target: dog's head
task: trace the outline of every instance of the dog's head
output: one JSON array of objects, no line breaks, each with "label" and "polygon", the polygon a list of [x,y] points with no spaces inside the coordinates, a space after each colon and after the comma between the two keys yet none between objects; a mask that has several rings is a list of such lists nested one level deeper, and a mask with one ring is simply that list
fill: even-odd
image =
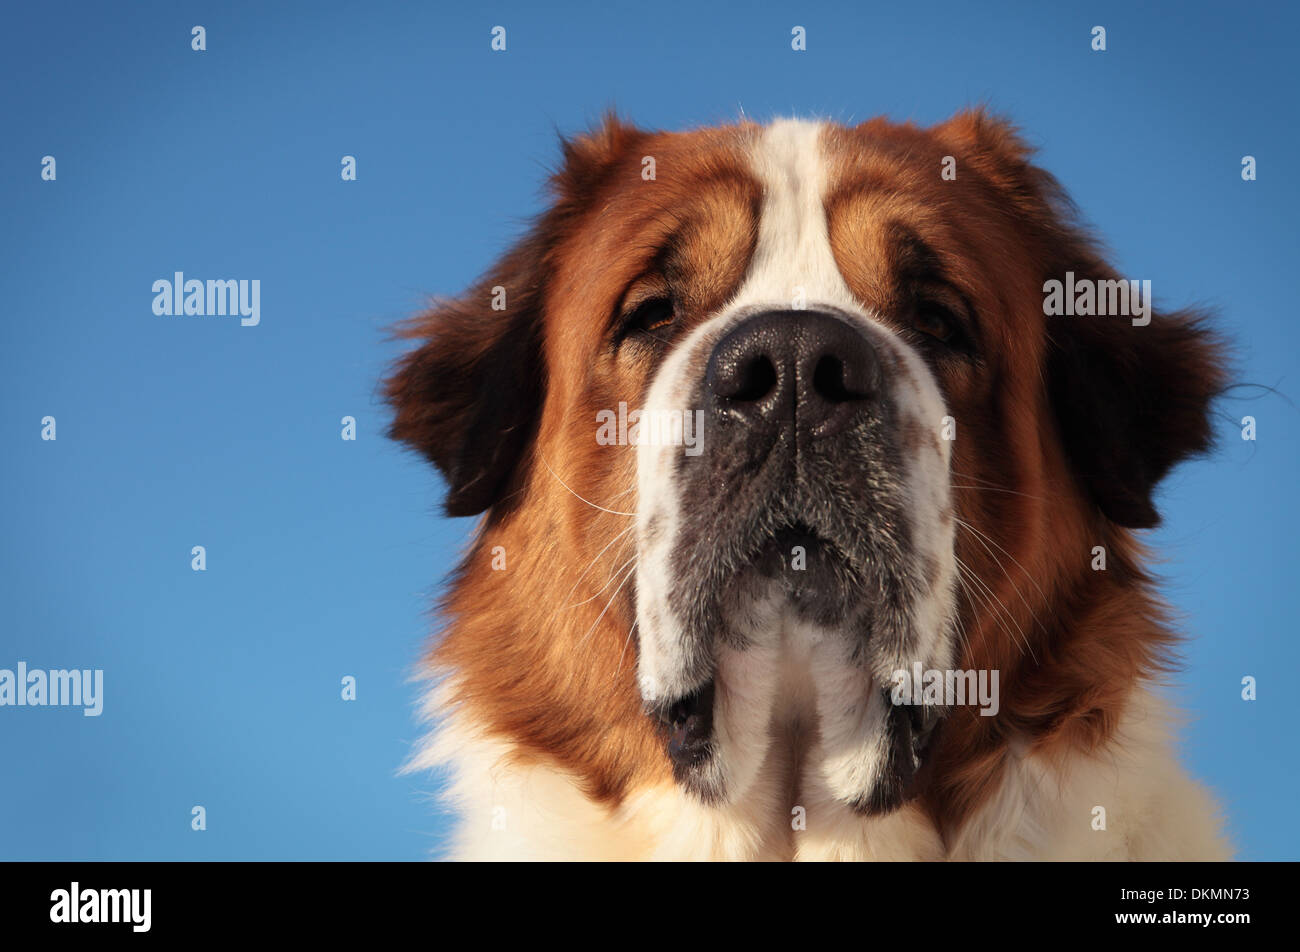
[{"label": "dog's head", "polygon": [[[995,668],[1020,707],[1003,702],[1004,725],[1052,730],[1066,712],[1041,693],[1044,667],[1072,652],[1058,621],[1090,580],[1096,547],[1113,548],[1112,572],[1136,574],[1126,529],[1154,526],[1153,488],[1176,461],[1208,445],[1207,406],[1220,381],[1214,345],[1191,313],[1151,313],[1149,291],[1120,280],[1073,221],[1067,200],[1008,126],[974,111],[927,130],[875,120],[852,128],[792,120],[673,134],[645,132],[614,121],[567,145],[552,204],[529,234],[463,298],[437,304],[408,330],[422,341],[388,382],[396,436],[420,449],[446,476],[450,515],[490,514],[449,606],[454,615],[480,615],[478,643],[465,638],[442,661],[465,674],[465,695],[495,730],[584,774],[597,795],[616,796],[651,756],[708,803],[741,798],[760,772],[783,718],[804,721],[802,761],[832,797],[863,813],[888,812],[909,797],[943,706],[897,704],[897,671]],[[500,544],[508,569],[486,583],[488,548]],[[1084,676],[1060,690],[1088,692]]]}]

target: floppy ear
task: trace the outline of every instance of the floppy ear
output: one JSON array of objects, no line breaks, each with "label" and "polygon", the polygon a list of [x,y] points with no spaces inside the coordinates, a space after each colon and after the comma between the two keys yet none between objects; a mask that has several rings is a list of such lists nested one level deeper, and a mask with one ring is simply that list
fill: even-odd
[{"label": "floppy ear", "polygon": [[402,358],[386,383],[386,397],[396,412],[388,436],[411,445],[439,467],[449,486],[444,508],[450,516],[469,516],[484,511],[501,497],[536,426],[544,393],[540,336],[543,248],[541,239],[535,233],[510,252],[486,277],[458,299],[441,302],[399,329],[400,336],[423,339],[424,344]]},{"label": "floppy ear", "polygon": [[521,241],[461,298],[436,303],[431,309],[399,328],[398,336],[422,340],[423,344],[400,360],[386,383],[386,397],[396,412],[388,435],[417,449],[441,470],[449,486],[444,508],[450,516],[474,516],[499,502],[509,489],[537,427],[545,392],[542,326],[554,250],[603,184],[615,159],[641,133],[610,115],[597,130],[562,144],[565,165],[549,182],[556,201]]},{"label": "floppy ear", "polygon": [[[1107,518],[1122,526],[1147,529],[1160,521],[1152,499],[1154,489],[1174,464],[1211,446],[1210,403],[1223,389],[1225,348],[1220,338],[1206,327],[1206,316],[1191,310],[1163,313],[1152,309],[1135,323],[1130,313],[1105,316],[1039,314],[1047,333],[1046,376],[1048,392],[1071,468]],[[1032,152],[1010,125],[979,110],[958,115],[940,128],[967,147],[972,168],[999,190],[1019,227],[1029,229],[1031,245],[1039,250],[1037,264],[1046,301],[1049,280],[1058,282],[1066,295],[1070,273],[1076,287],[1088,280],[1094,290],[1119,279],[1080,224],[1074,206],[1053,176],[1029,163]],[[1149,291],[1144,291],[1142,304],[1150,306]]]},{"label": "floppy ear", "polygon": [[[1048,383],[1066,451],[1076,475],[1084,482],[1104,514],[1119,525],[1146,529],[1160,523],[1152,498],[1155,487],[1176,462],[1209,449],[1212,439],[1208,408],[1224,384],[1217,340],[1204,326],[1204,317],[1190,310],[1171,313],[1152,312],[1148,325],[1135,327],[1127,317],[1047,317],[1049,338]],[[1083,273],[1096,280],[1113,276],[1106,273]]]}]

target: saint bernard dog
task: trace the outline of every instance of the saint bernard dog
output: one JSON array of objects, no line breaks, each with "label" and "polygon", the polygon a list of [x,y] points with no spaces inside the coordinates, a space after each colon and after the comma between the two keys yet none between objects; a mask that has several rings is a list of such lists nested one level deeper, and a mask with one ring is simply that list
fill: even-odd
[{"label": "saint bernard dog", "polygon": [[[1177,635],[1156,592],[1140,530],[1158,524],[1152,491],[1175,463],[1210,446],[1209,404],[1225,383],[1224,346],[1194,311],[1141,313],[1139,283],[1121,279],[1078,223],[1068,199],[1009,124],[976,109],[929,128],[877,119],[853,127],[801,119],[653,133],[612,118],[565,144],[548,211],[463,297],[439,301],[399,332],[417,342],[386,381],[393,435],[431,460],[446,478],[448,515],[483,517],[440,606],[445,624],[427,659],[429,735],[411,765],[445,770],[446,796],[458,816],[451,856],[468,859],[765,860],[1219,859],[1231,855],[1215,802],[1178,764],[1161,682],[1174,666]],[[1067,283],[1075,306],[1062,313],[1048,298]]]}]

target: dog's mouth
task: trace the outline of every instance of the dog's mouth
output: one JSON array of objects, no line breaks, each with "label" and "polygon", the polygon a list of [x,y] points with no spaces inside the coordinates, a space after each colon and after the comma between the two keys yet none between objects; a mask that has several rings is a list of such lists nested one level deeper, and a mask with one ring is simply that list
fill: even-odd
[{"label": "dog's mouth", "polygon": [[834,537],[801,521],[794,521],[779,527],[758,543],[758,550],[752,562],[755,573],[778,586],[799,617],[828,626],[844,621],[848,615],[860,613],[866,583],[856,563]]},{"label": "dog's mouth", "polygon": [[843,560],[831,543],[813,528],[803,521],[793,521],[777,527],[761,542],[756,563],[766,576],[775,577],[812,565],[815,572],[824,569],[826,563],[833,559]]}]

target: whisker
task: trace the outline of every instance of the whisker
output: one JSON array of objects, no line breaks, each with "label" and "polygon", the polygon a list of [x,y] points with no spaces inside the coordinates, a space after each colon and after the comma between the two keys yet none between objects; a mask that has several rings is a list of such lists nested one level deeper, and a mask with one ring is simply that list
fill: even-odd
[{"label": "whisker", "polygon": [[639,625],[639,619],[633,623],[630,629],[624,645],[620,655],[619,663],[616,669],[615,679],[621,671],[621,667],[627,648],[631,642],[633,633]]},{"label": "whisker", "polygon": [[615,579],[621,576],[629,563],[636,560],[637,556],[633,555],[611,574],[609,578],[603,586],[594,594],[590,597],[580,602],[574,604],[566,607],[576,607],[593,601],[611,585]]},{"label": "whisker", "polygon": [[578,643],[578,647],[582,646],[599,624],[604,617],[622,589],[635,573],[635,569],[636,557],[630,560],[631,566],[627,571],[619,585],[610,597],[605,607],[595,621],[588,631]]},{"label": "whisker", "polygon": [[965,597],[972,606],[982,613],[986,613],[992,617],[1002,632],[1010,639],[1020,653],[1024,655],[1024,648],[1016,637],[1016,633],[1009,628],[999,612],[986,595],[976,586],[980,582],[969,569],[959,568],[959,577]]},{"label": "whisker", "polygon": [[[973,651],[969,638],[966,631],[966,627],[960,612],[956,612],[952,619],[955,631],[959,640],[959,644],[963,649],[963,654],[969,653]],[[959,573],[958,582],[962,581]]]},{"label": "whisker", "polygon": [[[596,564],[604,553],[613,545],[635,528],[634,523],[627,526],[613,537],[595,557],[575,582],[560,604],[562,608],[582,581]],[[561,609],[557,608],[556,613]]]},{"label": "whisker", "polygon": [[550,473],[568,492],[592,508],[603,512],[623,516],[634,517],[638,514],[634,512],[623,512],[610,509],[600,506],[586,499],[566,484],[550,466],[548,462],[539,453],[539,458]]},{"label": "whisker", "polygon": [[998,487],[986,486],[970,486],[950,484],[950,488],[980,492],[995,492],[1019,496],[1034,499],[1042,499],[1040,497],[1021,492]]},{"label": "whisker", "polygon": [[964,521],[957,517],[953,516],[956,523],[996,547],[1003,553],[1017,566],[1036,589],[1045,604],[1050,601],[1034,577],[1014,556],[990,536],[971,524]]},{"label": "whisker", "polygon": [[1006,488],[1000,485],[973,475],[959,472],[955,470],[950,470],[951,475],[958,478],[982,485],[978,486],[956,486],[952,488],[993,491],[1022,496],[1028,498],[1041,500],[1042,497]]},{"label": "whisker", "polygon": [[[1006,606],[993,590],[971,569],[958,559],[957,563],[960,573],[964,572],[970,576],[971,580],[981,587],[987,598],[996,602],[1004,617],[1014,625],[1023,643],[1031,658],[1037,663],[1036,657],[1025,633],[1022,628]],[[985,605],[992,611],[993,606],[991,601],[986,601]],[[1003,630],[1009,635],[1013,634],[1003,624]],[[995,613],[995,618],[999,617]]]}]

